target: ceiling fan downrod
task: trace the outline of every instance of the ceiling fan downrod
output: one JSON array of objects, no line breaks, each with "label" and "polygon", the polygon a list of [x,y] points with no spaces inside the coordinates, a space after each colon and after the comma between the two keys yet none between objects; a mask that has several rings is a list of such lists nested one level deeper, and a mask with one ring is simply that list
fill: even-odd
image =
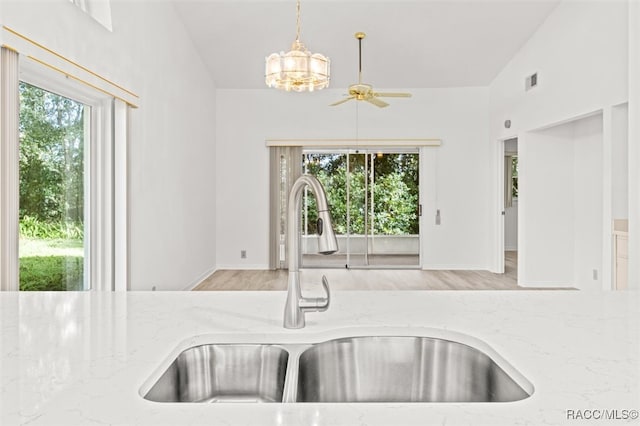
[{"label": "ceiling fan downrod", "polygon": [[362,66],[362,41],[366,36],[367,35],[363,32],[356,32],[355,35],[356,39],[358,39],[359,47],[359,59],[358,78],[358,83],[361,84]]}]

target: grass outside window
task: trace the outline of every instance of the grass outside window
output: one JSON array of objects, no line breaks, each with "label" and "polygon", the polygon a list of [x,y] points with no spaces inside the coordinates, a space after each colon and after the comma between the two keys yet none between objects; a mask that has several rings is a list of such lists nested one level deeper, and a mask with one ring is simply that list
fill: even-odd
[{"label": "grass outside window", "polygon": [[[20,291],[68,291],[83,290],[84,247],[80,229],[80,238],[68,238],[64,232],[59,231],[65,228],[54,224],[40,226],[31,219],[21,223],[20,252]],[[49,238],[38,237],[46,232]],[[77,234],[77,228],[72,233]],[[58,233],[51,230],[57,229]],[[25,233],[31,236],[25,236]]]}]

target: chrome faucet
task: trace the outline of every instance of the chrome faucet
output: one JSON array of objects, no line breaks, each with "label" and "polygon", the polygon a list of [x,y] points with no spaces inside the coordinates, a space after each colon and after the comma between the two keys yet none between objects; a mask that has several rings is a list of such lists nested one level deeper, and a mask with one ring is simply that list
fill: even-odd
[{"label": "chrome faucet", "polygon": [[328,310],[330,299],[330,292],[328,282],[325,276],[322,277],[322,284],[327,297],[313,298],[302,297],[300,284],[299,271],[300,256],[299,249],[300,214],[302,190],[309,185],[316,199],[318,214],[317,224],[318,242],[318,251],[322,254],[332,254],[338,250],[337,240],[333,228],[325,192],[320,182],[314,176],[305,174],[299,177],[294,183],[290,193],[287,214],[287,237],[289,252],[288,290],[284,316],[284,327],[294,329],[304,328],[305,324],[305,312],[319,312]]}]

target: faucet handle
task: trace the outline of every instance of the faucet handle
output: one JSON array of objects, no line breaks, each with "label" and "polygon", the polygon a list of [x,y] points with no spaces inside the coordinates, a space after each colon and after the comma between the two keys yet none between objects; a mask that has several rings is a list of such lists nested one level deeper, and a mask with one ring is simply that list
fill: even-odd
[{"label": "faucet handle", "polygon": [[321,312],[325,311],[329,308],[330,302],[330,291],[329,284],[327,278],[323,274],[322,281],[322,285],[326,294],[326,297],[312,298],[301,298],[300,305],[300,309],[307,312]]},{"label": "faucet handle", "polygon": [[326,294],[326,302],[323,307],[322,310],[323,311],[327,310],[329,308],[331,296],[328,280],[324,274],[322,277],[322,285]]}]

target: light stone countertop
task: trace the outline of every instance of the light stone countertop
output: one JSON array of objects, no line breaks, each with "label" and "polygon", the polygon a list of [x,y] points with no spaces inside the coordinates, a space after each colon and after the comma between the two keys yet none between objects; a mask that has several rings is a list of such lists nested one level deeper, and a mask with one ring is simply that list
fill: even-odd
[{"label": "light stone countertop", "polygon": [[[307,327],[302,330],[285,330],[281,326],[285,292],[163,292],[97,293],[0,293],[0,424],[5,425],[303,425],[509,425],[640,424],[640,420],[568,420],[567,409],[593,416],[601,412],[584,410],[609,410],[615,416],[635,415],[640,408],[640,292],[514,291],[423,291],[333,292],[331,306],[328,312],[307,314]],[[172,353],[193,341],[286,342],[311,342],[378,331],[432,336],[450,334],[483,350],[488,346],[532,383],[536,391],[526,400],[506,403],[319,404],[305,403],[281,404],[161,404],[145,400],[138,394],[149,378],[166,366]]]}]

